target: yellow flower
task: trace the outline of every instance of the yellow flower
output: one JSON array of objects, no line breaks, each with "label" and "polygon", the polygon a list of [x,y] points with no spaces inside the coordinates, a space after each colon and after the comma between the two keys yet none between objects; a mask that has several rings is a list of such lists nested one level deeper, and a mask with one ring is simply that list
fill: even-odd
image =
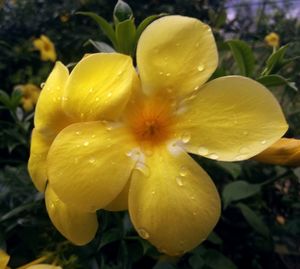
[{"label": "yellow flower", "polygon": [[261,153],[254,157],[255,160],[265,163],[281,165],[294,166],[300,166],[300,140],[295,139],[283,138],[282,138]]},{"label": "yellow flower", "polygon": [[[267,148],[281,137],[288,128],[280,107],[276,100],[264,86],[248,78],[237,76],[221,77],[205,84],[218,65],[218,56],[215,42],[210,27],[195,19],[181,16],[167,16],[152,23],[141,35],[137,49],[137,74],[130,57],[116,53],[99,53],[90,55],[82,59],[69,74],[67,68],[58,62],[47,81],[37,104],[29,165],[29,170],[34,183],[41,192],[45,189],[47,179],[46,200],[47,208],[54,225],[68,238],[72,240],[81,232],[87,236],[80,243],[91,240],[95,233],[96,221],[93,217],[97,209],[118,210],[128,209],[133,224],[141,237],[148,240],[162,252],[172,255],[179,255],[193,248],[206,239],[220,217],[220,199],[216,188],[209,176],[186,152],[197,154],[214,160],[233,161],[248,159]],[[60,206],[70,213],[65,215],[59,212]],[[88,227],[77,232],[81,224]],[[76,208],[77,218],[71,216]],[[48,209],[57,205],[57,210]]]},{"label": "yellow flower", "polygon": [[64,14],[60,15],[60,18],[61,22],[65,23],[65,22],[69,21],[70,17],[70,15],[68,14]]},{"label": "yellow flower", "polygon": [[33,43],[34,47],[40,51],[40,54],[41,60],[46,61],[48,61],[49,60],[54,62],[55,61],[57,57],[55,47],[54,45],[48,37],[44,35],[41,35],[40,38],[34,40]]},{"label": "yellow flower", "polygon": [[17,88],[21,91],[22,95],[21,103],[23,107],[24,110],[28,112],[29,111],[33,110],[34,107],[39,97],[40,92],[40,88],[33,84],[27,84],[23,85],[18,85]]},{"label": "yellow flower", "polygon": [[269,46],[276,47],[276,48],[279,47],[280,38],[279,35],[274,32],[272,32],[265,37],[265,41]]},{"label": "yellow flower", "polygon": [[1,249],[0,250],[0,269],[6,269],[8,268],[7,265],[9,261],[10,257],[6,252]]}]

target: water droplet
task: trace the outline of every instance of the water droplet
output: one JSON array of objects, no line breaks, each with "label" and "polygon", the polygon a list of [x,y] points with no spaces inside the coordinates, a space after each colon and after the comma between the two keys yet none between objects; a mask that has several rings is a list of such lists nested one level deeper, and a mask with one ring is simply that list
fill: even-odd
[{"label": "water droplet", "polygon": [[160,73],[159,71],[159,75],[163,75],[163,74],[162,70]]},{"label": "water droplet", "polygon": [[88,146],[89,145],[89,141],[85,141],[83,144],[84,146]]},{"label": "water droplet", "polygon": [[94,88],[90,88],[89,91],[91,94],[94,90]]},{"label": "water droplet", "polygon": [[200,64],[197,68],[198,71],[200,72],[204,71],[205,68],[203,64]]},{"label": "water droplet", "polygon": [[156,193],[154,190],[150,193],[153,195]]},{"label": "water droplet", "polygon": [[97,97],[96,96],[95,101],[99,101],[100,99],[101,98]]},{"label": "water droplet", "polygon": [[120,71],[116,74],[119,76],[123,74],[123,71]]},{"label": "water droplet", "polygon": [[92,137],[90,138],[95,138],[97,136],[94,134],[90,136]]},{"label": "water droplet", "polygon": [[166,73],[166,75],[168,78],[171,74],[170,73]]},{"label": "water droplet", "polygon": [[184,186],[183,181],[181,176],[177,176],[176,178],[176,182],[179,186],[183,186],[183,184]]},{"label": "water droplet", "polygon": [[68,99],[68,97],[64,96],[62,97],[62,101],[67,101]]},{"label": "water droplet", "polygon": [[235,160],[239,161],[242,160],[246,159],[248,156],[247,154],[239,154],[241,155],[237,155],[235,158]]},{"label": "water droplet", "polygon": [[208,154],[209,152],[209,150],[207,148],[203,147],[199,147],[197,152],[198,152],[199,155],[203,155],[204,156]]},{"label": "water droplet", "polygon": [[185,177],[187,175],[188,171],[187,167],[183,166],[180,168],[180,173],[179,171],[180,176]]},{"label": "water droplet", "polygon": [[45,82],[43,82],[40,84],[40,88],[43,88],[45,86]]},{"label": "water droplet", "polygon": [[82,133],[80,131],[76,131],[75,133],[76,135],[80,135]]},{"label": "water droplet", "polygon": [[195,200],[195,197],[194,196],[190,196],[191,201],[192,200]]},{"label": "water droplet", "polygon": [[53,209],[55,208],[55,204],[52,202],[50,202],[50,208]]},{"label": "water droplet", "polygon": [[92,164],[95,163],[96,159],[94,158],[90,158],[88,162]]},{"label": "water droplet", "polygon": [[84,117],[84,113],[80,113],[80,117],[83,118]]},{"label": "water droplet", "polygon": [[144,239],[148,239],[150,236],[148,232],[143,228],[138,228],[138,232],[140,236]]},{"label": "water droplet", "polygon": [[195,86],[197,87],[194,87],[194,91],[197,91],[199,88],[199,86]]},{"label": "water droplet", "polygon": [[109,92],[107,95],[107,97],[111,97],[112,96],[112,92]]},{"label": "water droplet", "polygon": [[267,143],[267,142],[268,141],[265,140],[261,141],[261,145],[262,143],[263,145]]},{"label": "water droplet", "polygon": [[242,134],[244,135],[248,135],[249,134],[248,131],[243,131]]},{"label": "water droplet", "polygon": [[183,143],[188,143],[190,141],[191,137],[191,135],[190,134],[186,132],[187,133],[183,133],[181,136],[181,139]]},{"label": "water droplet", "polygon": [[209,158],[215,160],[216,160],[220,157],[216,154],[214,153],[212,153],[206,156]]},{"label": "water droplet", "polygon": [[149,177],[150,175],[150,169],[145,163],[138,161],[136,164],[136,165],[135,169],[140,171],[145,175],[143,176]]}]

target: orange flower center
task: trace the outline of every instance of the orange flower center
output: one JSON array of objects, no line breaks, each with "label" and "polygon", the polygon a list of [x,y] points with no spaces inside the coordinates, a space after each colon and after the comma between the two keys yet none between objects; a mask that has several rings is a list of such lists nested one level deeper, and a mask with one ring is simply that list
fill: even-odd
[{"label": "orange flower center", "polygon": [[128,113],[128,123],[133,134],[135,138],[139,143],[144,144],[156,145],[164,142],[170,138],[172,134],[172,128],[174,124],[175,120],[174,115],[174,109],[171,102],[158,98],[144,98],[144,99],[137,101],[132,107]]}]

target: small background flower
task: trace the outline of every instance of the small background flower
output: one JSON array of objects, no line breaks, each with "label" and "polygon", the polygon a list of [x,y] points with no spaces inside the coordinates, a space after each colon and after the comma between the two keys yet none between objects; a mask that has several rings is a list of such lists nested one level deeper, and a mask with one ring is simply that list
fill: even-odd
[{"label": "small background flower", "polygon": [[40,51],[40,56],[42,61],[47,61],[49,60],[53,62],[56,60],[57,56],[55,47],[51,40],[45,35],[41,35],[40,38],[35,39],[33,42],[34,47],[38,50]]}]

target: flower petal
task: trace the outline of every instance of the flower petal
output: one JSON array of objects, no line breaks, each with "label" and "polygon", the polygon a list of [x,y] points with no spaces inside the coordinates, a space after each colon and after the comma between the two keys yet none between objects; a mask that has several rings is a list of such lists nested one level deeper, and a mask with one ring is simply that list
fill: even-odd
[{"label": "flower petal", "polygon": [[10,257],[6,252],[1,249],[0,250],[0,269],[5,269],[10,259]]},{"label": "flower petal", "polygon": [[259,153],[271,145],[281,137],[286,131],[288,127],[279,104],[272,94],[262,85],[248,78],[237,76],[229,76],[216,79],[203,86],[198,93],[185,103],[181,109],[183,112],[179,117],[176,128],[186,148],[189,152],[207,157],[213,159],[217,159],[225,161],[235,161],[247,159]]},{"label": "flower petal", "polygon": [[217,67],[218,59],[217,49],[213,35],[209,26],[196,19],[182,16],[166,16],[151,23],[141,35],[137,48],[137,62],[144,92],[151,93],[158,91],[170,92],[174,96],[183,97],[207,81]]},{"label": "flower petal", "polygon": [[88,56],[82,59],[75,67],[69,77],[65,92],[63,106],[65,111],[71,116],[76,119],[85,120],[96,120],[103,119],[107,120],[119,117],[122,111],[129,100],[134,82],[137,76],[130,57],[125,55],[114,53],[96,53]]},{"label": "flower petal", "polygon": [[126,155],[135,145],[133,139],[125,128],[115,125],[102,122],[88,122],[86,123],[79,123],[71,125],[62,130],[55,139],[50,149],[47,160],[49,181],[55,192],[63,202],[79,207],[86,211],[94,211],[108,205],[122,190],[126,184],[136,160]]},{"label": "flower petal", "polygon": [[54,225],[58,231],[70,241],[77,245],[84,245],[90,242],[94,237],[98,228],[98,224],[97,217],[96,213],[93,213],[81,211],[77,208],[67,205],[60,200],[48,183],[45,195],[45,201],[49,217]]},{"label": "flower petal", "polygon": [[35,264],[37,265],[33,265],[26,268],[27,269],[62,269],[62,267],[48,264]]},{"label": "flower petal", "polygon": [[50,136],[54,136],[61,130],[73,121],[68,117],[65,114],[62,110],[62,106],[61,101],[66,81],[69,75],[68,69],[60,62],[57,62],[53,70],[49,76],[42,90],[36,106],[35,117],[34,121],[36,129],[40,132]]},{"label": "flower petal", "polygon": [[33,129],[32,133],[30,151],[30,157],[28,163],[28,170],[32,180],[35,186],[40,192],[44,192],[45,190],[47,178],[46,163],[47,155],[50,147],[53,140],[50,136],[50,138],[40,133],[35,129]]},{"label": "flower petal", "polygon": [[119,195],[107,206],[103,209],[110,211],[120,211],[127,210],[128,208],[128,195],[130,183],[130,180],[128,180],[127,183]]},{"label": "flower petal", "polygon": [[144,168],[144,173],[138,170],[134,170],[129,192],[129,210],[132,222],[139,233],[143,238],[148,240],[158,248],[161,252],[165,252],[169,255],[179,255],[192,249],[205,240],[217,222],[220,215],[220,199],[215,186],[206,172],[183,151],[169,152],[165,149],[160,149],[160,151],[156,152],[146,160],[146,173]]}]

